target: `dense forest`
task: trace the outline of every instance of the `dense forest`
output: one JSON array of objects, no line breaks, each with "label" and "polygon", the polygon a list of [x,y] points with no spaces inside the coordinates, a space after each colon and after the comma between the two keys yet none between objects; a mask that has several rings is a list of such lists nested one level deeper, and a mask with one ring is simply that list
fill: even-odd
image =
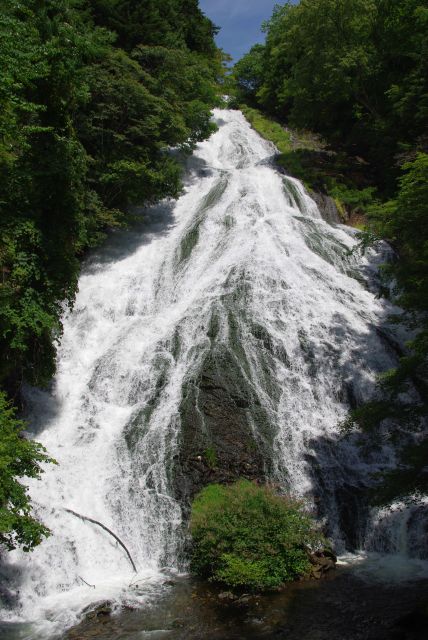
[{"label": "dense forest", "polygon": [[[329,153],[320,153],[323,169],[315,172],[316,153],[309,153],[310,170],[304,168],[305,149],[291,150],[280,159],[284,167],[314,188],[341,199],[345,206],[358,208],[365,213],[365,231],[362,235],[363,246],[385,238],[396,251],[396,261],[384,267],[385,287],[384,292],[406,311],[405,321],[415,334],[396,369],[388,372],[379,381],[380,391],[372,402],[355,410],[347,426],[357,425],[372,432],[387,418],[393,419],[398,430],[409,429],[415,436],[403,452],[403,467],[388,480],[383,497],[427,487],[426,458],[428,443],[420,434],[427,414],[428,384],[428,8],[426,0],[302,0],[297,4],[288,2],[275,8],[272,18],[264,26],[267,43],[255,45],[234,67],[236,102],[257,109],[280,124],[319,133],[329,144]],[[364,180],[356,180],[352,173],[356,164],[363,168]],[[418,390],[418,400],[407,393],[412,385]]]},{"label": "dense forest", "polygon": [[11,402],[18,404],[22,382],[45,386],[55,371],[55,342],[61,333],[61,315],[65,304],[72,305],[76,290],[81,256],[104,239],[107,231],[126,224],[131,207],[178,195],[181,188],[181,163],[167,151],[171,146],[186,153],[212,132],[211,109],[217,102],[217,80],[222,71],[222,55],[214,43],[215,25],[199,11],[198,0],[28,0],[3,0],[0,15],[0,258],[1,270],[0,293],[0,430],[0,541],[11,549],[18,543],[30,549],[46,531],[31,519],[26,493],[15,477],[38,475],[40,462],[47,458],[38,445],[17,437],[24,425],[15,419]]}]

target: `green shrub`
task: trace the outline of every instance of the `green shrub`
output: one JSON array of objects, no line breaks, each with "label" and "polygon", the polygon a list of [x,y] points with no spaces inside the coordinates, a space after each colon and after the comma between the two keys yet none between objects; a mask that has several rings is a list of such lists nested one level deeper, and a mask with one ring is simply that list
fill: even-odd
[{"label": "green shrub", "polygon": [[4,548],[10,551],[20,546],[25,551],[29,551],[41,542],[43,538],[49,535],[49,530],[32,516],[31,511],[32,507],[27,487],[18,480],[22,478],[39,478],[43,472],[42,463],[56,463],[53,459],[48,457],[43,446],[22,436],[22,431],[25,427],[25,423],[15,418],[15,410],[7,400],[5,394],[0,391],[0,551]]},{"label": "green shrub", "polygon": [[314,521],[305,511],[302,503],[289,497],[279,496],[268,486],[261,487],[246,480],[240,480],[232,485],[227,486],[212,484],[203,489],[193,502],[190,526],[193,542],[191,569],[195,574],[229,586],[257,590],[274,589],[309,572],[310,568],[308,550],[322,546],[325,542]]},{"label": "green shrub", "polygon": [[343,184],[341,184],[333,180],[329,190],[329,195],[335,199],[343,203],[352,210],[364,212],[369,206],[373,204],[375,191],[374,187],[368,187],[363,189],[359,188],[351,188]]}]

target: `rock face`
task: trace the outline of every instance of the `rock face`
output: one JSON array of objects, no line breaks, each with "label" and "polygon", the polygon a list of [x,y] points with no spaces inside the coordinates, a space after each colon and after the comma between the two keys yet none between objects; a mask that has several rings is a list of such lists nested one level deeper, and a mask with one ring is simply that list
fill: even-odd
[{"label": "rock face", "polygon": [[311,570],[310,577],[314,579],[320,579],[326,576],[326,574],[335,569],[337,561],[337,558],[334,553],[328,550],[324,550],[318,552],[312,553],[309,557],[312,566]]},{"label": "rock face", "polygon": [[[181,407],[181,420],[182,424],[179,454],[174,475],[176,493],[182,504],[188,504],[197,492],[205,485],[215,482],[228,483],[240,478],[264,482],[271,454],[269,447],[271,440],[268,421],[254,391],[244,378],[234,356],[225,345],[216,344],[207,356],[197,379],[187,384]],[[251,426],[257,423],[257,435]]]},{"label": "rock face", "polygon": [[319,192],[312,191],[310,194],[313,199],[317,205],[322,216],[324,220],[330,224],[342,224],[345,222],[342,218],[336,203],[334,199],[327,195]]},{"label": "rock face", "polygon": [[369,170],[369,166],[359,157],[349,157],[343,154],[324,150],[313,150],[296,148],[294,151],[303,169],[303,173],[294,171],[292,166],[288,167],[283,162],[280,155],[275,157],[275,165],[277,170],[284,175],[290,175],[298,179],[303,180],[310,184],[309,194],[317,205],[323,219],[331,225],[342,224],[357,227],[365,225],[367,221],[364,213],[332,198],[327,193],[326,178],[336,177],[339,183],[348,184],[348,181],[356,189],[363,189],[373,186],[373,180]]}]

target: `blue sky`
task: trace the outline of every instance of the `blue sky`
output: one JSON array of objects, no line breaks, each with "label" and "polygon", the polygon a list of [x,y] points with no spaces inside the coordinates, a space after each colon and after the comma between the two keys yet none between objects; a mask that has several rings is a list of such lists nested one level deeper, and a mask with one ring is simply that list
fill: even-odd
[{"label": "blue sky", "polygon": [[231,55],[236,61],[252,47],[255,43],[264,41],[264,35],[260,29],[262,22],[270,18],[275,4],[281,4],[280,0],[200,0],[199,4],[203,11],[221,30],[217,38],[218,45]]}]

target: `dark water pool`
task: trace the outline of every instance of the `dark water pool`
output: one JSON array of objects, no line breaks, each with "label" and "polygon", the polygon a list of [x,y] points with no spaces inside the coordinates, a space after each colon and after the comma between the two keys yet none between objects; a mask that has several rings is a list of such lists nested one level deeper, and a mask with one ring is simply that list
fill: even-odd
[{"label": "dark water pool", "polygon": [[170,586],[156,606],[146,610],[127,611],[111,616],[105,608],[93,613],[85,622],[68,632],[65,640],[88,640],[93,637],[103,640],[315,640],[428,640],[428,581],[394,584],[375,584],[367,582],[343,569],[330,578],[319,582],[307,582],[292,585],[280,593],[263,596],[242,595],[238,600],[232,600],[228,594],[194,581],[183,579]]},{"label": "dark water pool", "polygon": [[[101,605],[87,615],[84,621],[58,638],[58,640],[214,640],[428,640],[428,579],[397,583],[379,583],[366,580],[348,569],[340,568],[331,577],[315,582],[303,582],[290,585],[282,592],[261,596],[243,594],[238,598],[212,586],[187,578],[175,579],[166,585],[156,604],[139,610],[125,610],[112,614],[108,605]],[[31,628],[23,625],[4,625],[0,625],[0,640],[32,640]]]}]

